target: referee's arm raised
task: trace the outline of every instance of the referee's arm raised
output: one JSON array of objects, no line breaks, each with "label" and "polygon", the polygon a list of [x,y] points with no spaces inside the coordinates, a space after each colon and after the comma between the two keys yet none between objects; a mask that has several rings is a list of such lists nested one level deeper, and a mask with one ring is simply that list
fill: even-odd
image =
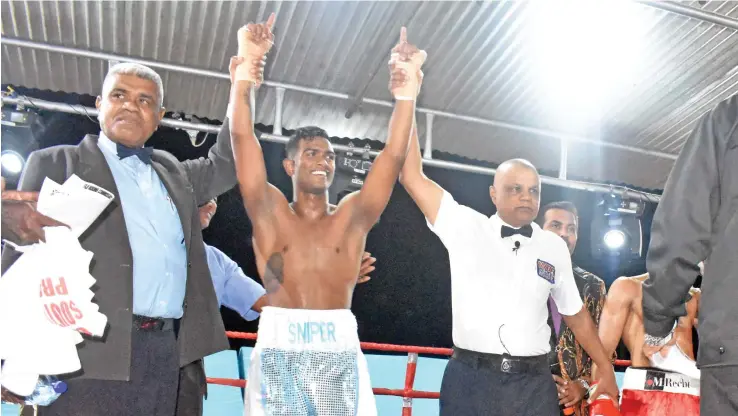
[{"label": "referee's arm raised", "polygon": [[414,120],[411,140],[407,157],[401,172],[400,179],[401,183],[421,210],[428,221],[431,225],[435,225],[437,215],[439,211],[444,193],[444,189],[425,175],[422,168],[422,160],[419,143],[416,120]]}]

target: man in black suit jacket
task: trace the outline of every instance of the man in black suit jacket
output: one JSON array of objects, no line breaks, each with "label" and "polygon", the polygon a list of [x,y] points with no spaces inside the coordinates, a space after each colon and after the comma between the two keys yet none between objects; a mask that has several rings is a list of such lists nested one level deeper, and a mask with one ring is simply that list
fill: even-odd
[{"label": "man in black suit jacket", "polygon": [[[101,130],[100,136],[86,136],[79,145],[52,147],[31,153],[19,184],[21,191],[38,191],[46,177],[62,184],[72,174],[113,192],[115,200],[80,238],[83,248],[94,253],[90,272],[97,280],[94,300],[109,320],[103,339],[86,339],[78,348],[83,370],[67,380],[68,388],[51,406],[39,408],[41,415],[175,415],[201,414],[201,401],[206,387],[201,358],[229,347],[208,268],[197,207],[235,186],[236,180],[230,137],[227,127],[223,128],[206,158],[181,162],[169,153],[144,147],[164,116],[162,82],[158,74],[149,68],[135,64],[119,64],[110,70],[104,82],[102,94],[97,100]],[[179,374],[199,380],[199,389],[178,393]],[[157,256],[172,271],[164,278],[157,263]],[[143,200],[152,207],[145,213],[131,208],[140,207]],[[162,226],[153,219],[161,215],[168,220]],[[154,311],[150,314],[135,313],[137,309]]]}]

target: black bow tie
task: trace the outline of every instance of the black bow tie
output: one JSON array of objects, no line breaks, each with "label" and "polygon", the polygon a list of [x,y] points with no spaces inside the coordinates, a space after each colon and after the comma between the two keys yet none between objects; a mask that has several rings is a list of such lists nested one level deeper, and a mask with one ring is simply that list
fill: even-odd
[{"label": "black bow tie", "polygon": [[137,156],[143,163],[147,164],[151,164],[151,157],[153,153],[153,147],[132,148],[116,143],[117,150],[117,154],[121,160],[131,156]]},{"label": "black bow tie", "polygon": [[516,235],[524,236],[530,238],[532,235],[532,227],[529,225],[516,229],[503,225],[501,228],[501,238],[510,237]]}]

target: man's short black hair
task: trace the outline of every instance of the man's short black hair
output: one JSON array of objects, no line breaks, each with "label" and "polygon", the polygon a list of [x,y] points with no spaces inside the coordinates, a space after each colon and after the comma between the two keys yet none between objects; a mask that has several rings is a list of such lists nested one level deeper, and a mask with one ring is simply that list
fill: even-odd
[{"label": "man's short black hair", "polygon": [[290,138],[286,146],[286,157],[290,159],[294,158],[299,148],[300,142],[303,140],[312,140],[315,138],[324,138],[329,141],[330,141],[329,137],[326,131],[316,126],[308,126],[297,128]]},{"label": "man's short black hair", "polygon": [[557,202],[552,202],[546,205],[540,210],[538,215],[537,222],[539,226],[543,227],[545,220],[545,215],[549,210],[556,209],[564,210],[573,214],[577,223],[579,218],[577,209],[575,205],[571,202],[567,201],[555,201]]}]

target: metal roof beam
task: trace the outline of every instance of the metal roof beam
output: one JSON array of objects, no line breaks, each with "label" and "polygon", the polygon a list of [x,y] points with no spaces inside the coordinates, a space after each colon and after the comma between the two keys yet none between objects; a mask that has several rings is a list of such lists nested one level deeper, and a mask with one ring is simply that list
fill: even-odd
[{"label": "metal roof beam", "polygon": [[[590,183],[567,180],[545,176],[541,176],[541,181],[547,184],[585,191],[616,194],[626,199],[655,203],[659,202],[661,196],[626,188],[621,186]],[[48,101],[37,99],[30,100],[25,97],[14,98],[2,97],[2,105],[22,105],[52,111],[95,117],[99,114],[98,109],[75,105]],[[447,169],[481,174],[494,175],[496,171],[495,169],[440,160],[424,158],[422,164]],[[220,126],[210,124],[196,123],[168,118],[163,118],[160,124],[169,127],[186,130],[194,130],[217,134],[220,130]],[[262,140],[286,144],[290,138],[284,136],[264,133],[260,136]],[[335,143],[334,148],[340,151],[355,151],[357,149]],[[369,155],[375,156],[380,152],[372,150],[368,150]]]},{"label": "metal roof beam", "polygon": [[[677,154],[663,152],[603,141],[588,138],[550,130],[526,126],[501,121],[418,107],[418,113],[433,114],[440,117],[458,120],[470,123],[481,124],[511,130],[523,132],[552,139],[565,140],[571,142],[579,142],[666,159],[676,160]],[[171,64],[150,60],[101,52],[97,52],[27,40],[13,37],[4,36],[1,43],[5,46],[14,46],[95,59],[135,62],[154,68],[170,71],[226,80],[230,79],[229,74],[217,71],[194,68],[181,65]],[[349,100],[353,99],[350,95],[325,90],[271,81],[264,81],[263,85],[271,87],[328,97]],[[361,101],[365,103],[390,108],[394,106],[393,102],[362,97]]]},{"label": "metal roof beam", "polygon": [[738,31],[738,20],[733,18],[716,13],[692,7],[669,1],[648,1],[636,0],[637,3],[640,3],[650,7],[659,9],[687,17],[729,28],[735,31]]}]

